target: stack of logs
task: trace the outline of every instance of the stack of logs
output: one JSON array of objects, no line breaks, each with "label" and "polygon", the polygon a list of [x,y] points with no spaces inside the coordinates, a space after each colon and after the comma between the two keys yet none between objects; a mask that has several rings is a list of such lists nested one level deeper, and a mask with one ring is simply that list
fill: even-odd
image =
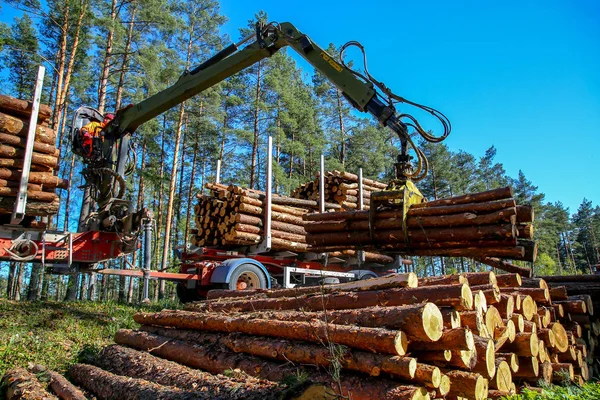
[{"label": "stack of logs", "polygon": [[[195,213],[196,228],[193,232],[192,244],[198,246],[234,247],[254,245],[258,244],[264,239],[264,206],[265,196],[263,191],[247,189],[238,186],[207,183],[204,187],[210,191],[210,195],[198,195],[198,204],[194,207]],[[287,250],[299,253],[310,251],[306,242],[306,233],[302,216],[318,208],[318,202],[311,200],[303,200],[285,196],[273,195],[272,202],[271,234],[272,250],[276,251]],[[388,264],[394,261],[392,257],[371,252],[365,252],[365,261]],[[349,258],[356,255],[354,249],[330,253],[330,257]],[[326,203],[327,210],[340,210],[340,206],[336,204]]]},{"label": "stack of logs", "polygon": [[[325,184],[325,201],[335,203],[341,205],[344,210],[352,210],[360,208],[358,199],[359,191],[359,177],[353,173],[335,171],[327,171],[324,178]],[[292,191],[292,197],[317,201],[319,198],[319,178],[301,185]],[[364,210],[369,208],[371,193],[385,190],[387,186],[385,183],[363,178],[363,200]]]},{"label": "stack of logs", "polygon": [[403,209],[394,207],[378,208],[374,215],[374,221],[370,221],[371,216],[369,211],[353,211],[322,213],[315,213],[304,215],[307,242],[313,249],[321,251],[334,251],[348,249],[377,249],[409,255],[424,256],[462,256],[479,258],[496,257],[534,262],[538,248],[533,240],[533,225],[534,214],[531,206],[516,205],[511,188],[507,187],[488,191],[411,205],[407,213],[406,221],[403,221]]},{"label": "stack of logs", "polygon": [[[537,391],[540,383],[584,382],[597,373],[597,366],[591,366],[598,339],[598,320],[594,320],[589,296],[570,297],[564,288],[548,289],[542,279],[525,279],[516,274],[495,275],[493,271],[417,279],[413,273],[392,275],[375,279],[324,286],[255,291],[211,290],[207,301],[190,304],[185,310],[166,310],[156,313],[137,313],[133,319],[143,326],[138,330],[124,329],[116,332],[115,344],[102,350],[96,366],[77,364],[70,369],[70,378],[99,398],[217,398],[221,399],[282,398],[284,389],[276,383],[306,378],[294,393],[305,399],[333,399],[340,395],[355,399],[494,399],[529,388]],[[590,329],[578,322],[583,315],[591,320]],[[232,370],[237,372],[225,377],[217,375]]]},{"label": "stack of logs", "polygon": [[[19,189],[23,164],[23,160],[27,139],[32,103],[7,96],[0,95],[0,214],[8,214],[12,213],[16,197]],[[55,192],[56,188],[67,188],[68,181],[57,177],[54,173],[58,168],[59,151],[56,147],[56,132],[48,127],[48,120],[51,114],[50,106],[41,104],[40,108],[36,130],[27,195],[28,199],[26,214],[30,216],[45,216],[55,214],[59,206],[59,200]]]}]

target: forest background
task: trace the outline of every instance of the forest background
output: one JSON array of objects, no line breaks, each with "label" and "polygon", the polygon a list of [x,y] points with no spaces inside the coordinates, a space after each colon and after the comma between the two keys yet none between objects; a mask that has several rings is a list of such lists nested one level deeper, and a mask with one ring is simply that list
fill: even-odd
[{"label": "forest background", "polygon": [[[320,154],[326,156],[326,168],[355,172],[362,167],[365,177],[388,180],[399,144],[392,133],[355,111],[329,82],[285,50],[258,63],[140,127],[134,136],[135,168],[128,180],[128,192],[136,205],[150,208],[156,216],[156,250],[152,268],[176,270],[178,261],[173,251],[186,248],[193,223],[193,204],[204,183],[214,181],[216,161],[222,159],[221,181],[259,189],[264,187],[266,137],[273,136],[275,149],[275,191],[286,194],[303,182],[314,179]],[[0,60],[1,92],[20,98],[30,98],[38,64],[44,64],[47,70],[43,101],[53,107],[51,126],[59,132],[58,145],[61,151],[60,176],[71,180],[70,188],[61,191],[62,206],[53,221],[56,229],[76,230],[82,193],[81,164],[69,149],[68,128],[73,111],[81,105],[95,106],[101,112],[111,112],[142,100],[174,83],[183,71],[192,68],[231,42],[251,33],[255,20],[270,20],[265,12],[258,12],[233,38],[222,32],[227,19],[216,0],[53,0],[40,3],[36,0],[10,0],[1,7],[19,11],[12,21],[0,22]],[[546,201],[544,193],[521,170],[514,176],[507,175],[501,159],[526,156],[528,151],[515,147],[514,153],[498,155],[492,136],[484,154],[474,154],[442,144],[419,143],[431,163],[430,175],[417,185],[428,198],[432,199],[512,185],[519,203],[532,203],[536,211],[536,238],[541,248],[534,269],[537,274],[589,273],[600,260],[600,208],[585,197],[574,211],[558,201]],[[102,277],[97,284],[87,275],[51,276],[28,264],[2,263],[0,270],[0,294],[13,299],[114,299],[131,302],[141,295],[136,280]],[[413,269],[421,276],[475,270],[485,268],[466,258],[415,257]],[[152,288],[156,299],[174,297],[173,286],[155,283]],[[323,43],[336,58],[341,43]],[[128,260],[133,266],[142,261],[134,255]],[[120,260],[113,267],[127,267]]]}]

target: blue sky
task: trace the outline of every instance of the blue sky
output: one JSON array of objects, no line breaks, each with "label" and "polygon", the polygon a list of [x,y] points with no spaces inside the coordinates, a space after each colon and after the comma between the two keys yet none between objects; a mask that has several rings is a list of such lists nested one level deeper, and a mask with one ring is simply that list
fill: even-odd
[{"label": "blue sky", "polygon": [[[273,21],[291,22],[324,48],[331,42],[338,46],[350,40],[358,40],[366,47],[371,74],[399,94],[409,99],[438,108],[450,118],[454,129],[446,142],[452,150],[462,149],[480,157],[493,144],[497,149],[496,161],[503,163],[509,175],[516,177],[519,169],[545,193],[547,201],[561,201],[574,213],[584,197],[599,205],[600,196],[600,1],[429,1],[425,2],[387,1],[352,1],[336,2],[307,0],[293,3],[262,3],[234,0],[221,0],[222,12],[230,18],[225,30],[237,39],[237,28],[244,26],[262,6]],[[438,129],[433,122],[424,121],[426,128]]]},{"label": "blue sky", "polygon": [[[238,0],[221,0],[222,11],[229,19],[224,30],[237,40],[237,29],[244,26],[262,7],[273,21],[291,22],[325,48],[331,41],[338,46],[350,40],[359,40],[367,50],[370,72],[401,96],[439,109],[449,117],[453,125],[453,132],[446,142],[452,150],[462,149],[479,157],[493,144],[497,149],[496,161],[503,163],[509,175],[516,177],[519,169],[545,193],[547,201],[562,201],[574,213],[584,197],[600,204],[600,49],[600,2],[596,1],[448,1],[407,2],[403,1],[355,1],[333,2],[308,0],[292,3],[263,3]],[[13,11],[1,1],[0,20],[11,23]],[[423,120],[426,129],[438,129],[433,121]],[[309,72],[310,66],[300,63]]]}]

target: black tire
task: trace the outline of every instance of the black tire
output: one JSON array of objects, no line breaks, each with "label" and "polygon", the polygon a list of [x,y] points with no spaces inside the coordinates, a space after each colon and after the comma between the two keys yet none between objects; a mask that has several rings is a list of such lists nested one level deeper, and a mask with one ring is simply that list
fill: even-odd
[{"label": "black tire", "polygon": [[204,300],[204,298],[198,294],[197,289],[188,289],[185,283],[178,282],[176,286],[176,292],[179,299],[182,303],[185,303],[197,301]]},{"label": "black tire", "polygon": [[366,273],[360,277],[359,280],[365,280],[372,279],[377,277],[378,276],[373,273]]},{"label": "black tire", "polygon": [[268,288],[267,278],[262,270],[258,267],[252,264],[241,264],[234,270],[231,276],[228,284],[224,284],[223,286],[228,289],[233,290],[237,290],[237,283],[241,276],[245,274],[252,276],[253,273],[258,280],[257,285],[253,286],[249,285],[247,289],[264,289]]}]

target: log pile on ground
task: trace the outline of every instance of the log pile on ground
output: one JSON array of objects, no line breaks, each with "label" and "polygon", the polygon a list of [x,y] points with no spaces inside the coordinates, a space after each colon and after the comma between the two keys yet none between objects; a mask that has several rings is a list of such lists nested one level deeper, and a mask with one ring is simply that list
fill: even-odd
[{"label": "log pile on ground", "polygon": [[353,211],[304,214],[306,241],[312,248],[322,251],[332,251],[361,249],[400,253],[404,255],[427,256],[461,256],[482,258],[484,263],[489,258],[497,258],[534,261],[536,257],[537,247],[533,239],[533,209],[529,206],[516,205],[511,188],[507,187],[488,191],[411,205],[404,220],[402,206],[393,204],[376,209],[373,221],[370,211]]},{"label": "log pile on ground", "polygon": [[[327,171],[324,178],[325,184],[325,201],[339,204],[345,210],[354,210],[359,208],[359,177],[353,173],[335,171]],[[319,177],[314,180],[301,185],[292,191],[292,197],[300,199],[319,201]],[[364,210],[369,208],[371,193],[385,190],[387,186],[385,183],[363,178],[363,200]]]},{"label": "log pile on ground", "polygon": [[[30,119],[32,103],[0,94],[0,214],[10,214],[13,210],[15,199],[18,193]],[[47,122],[52,111],[49,106],[41,104],[36,131],[27,193],[28,199],[26,214],[30,216],[44,216],[56,214],[59,204],[58,197],[54,191],[58,188],[67,188],[69,181],[56,177],[55,172],[58,168],[59,151],[56,147],[56,132],[48,127]]]},{"label": "log pile on ground", "polygon": [[[517,274],[494,275],[493,271],[417,279],[412,273],[326,286],[235,292],[221,290],[210,294],[207,301],[190,304],[185,310],[166,310],[156,313],[137,313],[133,319],[142,326],[139,330],[122,329],[115,334],[116,345],[105,347],[94,366],[76,363],[69,371],[69,378],[86,391],[100,399],[155,398],[242,399],[334,399],[341,395],[354,399],[422,399],[441,398],[494,399],[545,383],[584,382],[599,374],[593,359],[597,353],[598,325],[589,296],[569,296],[564,289],[549,289],[543,279],[526,279]],[[36,381],[36,377],[24,370],[10,371],[5,378],[9,390],[35,390],[52,399],[51,391],[60,397],[59,390]]]}]

